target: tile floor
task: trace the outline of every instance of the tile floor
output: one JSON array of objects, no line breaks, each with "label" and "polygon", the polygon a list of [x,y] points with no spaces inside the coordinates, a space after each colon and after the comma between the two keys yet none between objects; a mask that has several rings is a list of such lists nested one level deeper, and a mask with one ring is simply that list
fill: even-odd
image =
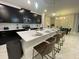
[{"label": "tile floor", "polygon": [[56,59],[79,59],[79,34],[70,34],[65,37],[65,41],[63,46],[62,49],[59,54],[56,55]]}]

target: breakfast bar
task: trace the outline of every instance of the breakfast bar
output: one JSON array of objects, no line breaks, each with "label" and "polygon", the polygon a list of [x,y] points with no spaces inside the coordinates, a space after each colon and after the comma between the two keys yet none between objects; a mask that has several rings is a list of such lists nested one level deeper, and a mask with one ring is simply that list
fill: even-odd
[{"label": "breakfast bar", "polygon": [[32,59],[33,47],[44,41],[49,38],[56,34],[57,30],[49,29],[46,29],[42,30],[37,30],[39,31],[34,30],[24,31],[17,32],[17,34],[24,40],[21,40],[22,44],[23,52],[24,52],[24,56],[23,57],[27,59]]}]

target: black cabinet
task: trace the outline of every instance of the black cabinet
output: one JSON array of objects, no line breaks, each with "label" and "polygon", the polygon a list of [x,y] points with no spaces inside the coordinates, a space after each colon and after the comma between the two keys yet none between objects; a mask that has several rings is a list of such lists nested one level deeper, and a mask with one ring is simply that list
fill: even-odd
[{"label": "black cabinet", "polygon": [[17,40],[13,40],[8,42],[7,43],[7,47],[8,55],[9,59],[21,59],[23,52],[22,54],[22,49],[21,42]]}]

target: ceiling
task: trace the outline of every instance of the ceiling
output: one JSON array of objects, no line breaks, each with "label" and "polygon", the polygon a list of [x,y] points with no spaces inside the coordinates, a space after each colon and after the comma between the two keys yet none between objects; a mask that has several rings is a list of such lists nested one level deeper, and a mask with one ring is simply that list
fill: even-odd
[{"label": "ceiling", "polygon": [[[54,11],[55,12],[59,15],[60,14],[65,14],[77,12],[79,11],[79,6],[78,8],[79,2],[79,0],[30,0],[31,2],[31,4],[29,4],[28,5],[27,0],[0,0],[0,3],[6,3],[4,4],[8,3],[7,4],[19,7],[28,9],[33,11],[34,12],[38,12],[36,13],[42,14],[46,8],[48,10],[47,13],[47,14],[51,15]],[[33,3],[37,2],[38,4],[38,9],[35,8],[35,4]],[[55,4],[54,5],[54,3],[55,3]]]},{"label": "ceiling", "polygon": [[[45,9],[47,9],[49,14],[50,12],[51,14],[52,10],[51,8],[54,8],[52,6],[52,2],[54,1],[48,0],[30,0],[31,2],[31,4],[28,4],[27,1],[29,0],[1,0],[1,3],[6,3],[16,6],[23,8],[25,8],[31,10],[40,14],[44,12]],[[38,9],[35,8],[35,2],[39,3],[38,4]]]},{"label": "ceiling", "polygon": [[79,0],[55,0],[56,4],[55,2],[55,6],[56,8],[55,9],[57,13],[62,15],[67,14],[75,13],[79,13]]}]

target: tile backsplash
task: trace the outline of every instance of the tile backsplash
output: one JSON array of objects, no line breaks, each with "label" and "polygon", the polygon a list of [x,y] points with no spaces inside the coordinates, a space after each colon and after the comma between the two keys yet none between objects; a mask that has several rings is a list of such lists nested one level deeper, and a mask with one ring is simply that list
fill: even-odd
[{"label": "tile backsplash", "polygon": [[[15,23],[0,23],[0,30],[4,29],[4,27],[9,27],[9,29],[16,29],[17,26],[20,28],[22,28],[23,25],[28,25],[32,28],[35,28],[40,27],[40,24],[27,24]],[[17,25],[17,24],[18,24],[19,25]]]}]

